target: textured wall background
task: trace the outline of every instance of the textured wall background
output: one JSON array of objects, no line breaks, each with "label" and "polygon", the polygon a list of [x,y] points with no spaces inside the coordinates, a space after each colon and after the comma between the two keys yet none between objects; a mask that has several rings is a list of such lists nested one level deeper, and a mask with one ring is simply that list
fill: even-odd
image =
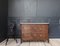
[{"label": "textured wall background", "polygon": [[[8,12],[9,17],[8,15],[9,18],[8,19],[9,21],[12,20],[16,22],[17,24],[17,29],[18,27],[21,21],[22,22],[37,22],[35,23],[42,22],[49,22],[50,23],[49,26],[49,37],[54,38],[60,38],[60,0],[8,0],[8,10],[9,14]],[[19,31],[18,29],[17,33],[17,35]]]}]

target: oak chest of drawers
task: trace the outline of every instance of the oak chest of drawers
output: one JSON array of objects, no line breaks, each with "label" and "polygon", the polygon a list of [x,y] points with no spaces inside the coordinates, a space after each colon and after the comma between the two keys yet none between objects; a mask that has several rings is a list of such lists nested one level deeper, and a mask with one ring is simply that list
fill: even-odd
[{"label": "oak chest of drawers", "polygon": [[21,39],[22,43],[24,41],[49,41],[48,34],[48,25],[50,24],[46,23],[41,24],[43,23],[22,23],[20,24],[21,34]]}]

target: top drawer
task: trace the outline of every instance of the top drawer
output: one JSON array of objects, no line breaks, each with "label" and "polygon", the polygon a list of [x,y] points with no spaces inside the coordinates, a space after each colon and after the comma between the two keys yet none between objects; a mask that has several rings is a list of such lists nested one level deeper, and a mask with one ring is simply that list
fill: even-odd
[{"label": "top drawer", "polygon": [[46,25],[42,24],[41,25],[39,24],[35,25],[31,25],[31,31],[33,32],[40,33],[48,31],[48,25],[44,24]]},{"label": "top drawer", "polygon": [[30,32],[35,33],[39,33],[48,31],[48,25],[46,24],[22,24],[21,27],[22,33],[32,33]]},{"label": "top drawer", "polygon": [[31,31],[31,25],[26,24],[28,25],[24,24],[22,26],[21,24],[21,29],[22,33],[30,33]]}]

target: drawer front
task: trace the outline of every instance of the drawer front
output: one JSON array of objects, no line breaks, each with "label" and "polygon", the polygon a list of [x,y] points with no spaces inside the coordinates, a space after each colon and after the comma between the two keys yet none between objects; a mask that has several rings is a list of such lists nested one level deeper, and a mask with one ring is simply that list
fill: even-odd
[{"label": "drawer front", "polygon": [[31,32],[31,28],[30,25],[25,25],[27,24],[21,26],[22,33],[30,33]]},{"label": "drawer front", "polygon": [[28,34],[30,33],[24,33],[26,34],[22,34],[22,40],[28,41],[26,40],[30,41],[33,40],[31,41],[42,40],[47,40],[48,39],[48,35],[47,34],[39,33],[34,33]]},{"label": "drawer front", "polygon": [[47,34],[39,33],[36,33],[32,34],[32,36],[34,39],[35,40],[39,40],[48,39],[48,35]]},{"label": "drawer front", "polygon": [[34,33],[40,33],[45,32],[43,33],[48,33],[48,25],[31,25],[31,29],[32,33],[36,32]]},{"label": "drawer front", "polygon": [[32,36],[34,39],[35,40],[41,40],[43,37],[43,35],[39,33],[33,33]]},{"label": "drawer front", "polygon": [[22,40],[33,40],[33,36],[32,38],[31,34],[27,33],[23,33],[22,36]]},{"label": "drawer front", "polygon": [[44,34],[43,38],[44,40],[48,39],[48,33],[44,33],[43,36]]},{"label": "drawer front", "polygon": [[32,24],[34,25],[30,24],[32,25],[26,24],[25,24],[21,26],[22,33],[32,33],[30,32],[35,33],[37,33],[46,32],[44,33],[48,32],[48,25],[42,25],[36,24],[38,25]]}]

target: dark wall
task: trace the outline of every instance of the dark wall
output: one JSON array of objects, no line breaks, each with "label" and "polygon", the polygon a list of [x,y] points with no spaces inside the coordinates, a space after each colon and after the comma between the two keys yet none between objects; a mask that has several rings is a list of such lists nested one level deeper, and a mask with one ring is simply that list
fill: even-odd
[{"label": "dark wall", "polygon": [[0,42],[6,38],[7,34],[7,23],[8,11],[8,0],[0,0]]},{"label": "dark wall", "polygon": [[[17,22],[17,26],[20,22],[33,22],[38,23],[45,22],[49,22],[50,23],[49,26],[49,37],[54,38],[60,38],[60,0],[8,0],[8,6],[9,4],[8,9],[8,14],[11,20],[16,21],[14,20],[19,20],[17,19],[21,20],[19,22],[15,21]],[[12,19],[12,18],[13,18],[14,19]]]},{"label": "dark wall", "polygon": [[35,18],[40,17],[49,17],[60,16],[60,0],[8,0],[8,3],[9,7],[8,5],[9,9],[8,7],[9,11],[8,9],[10,18],[11,16],[14,17],[21,17],[22,19],[26,18],[24,19],[28,18],[32,19],[30,18],[34,18],[37,17]]}]

